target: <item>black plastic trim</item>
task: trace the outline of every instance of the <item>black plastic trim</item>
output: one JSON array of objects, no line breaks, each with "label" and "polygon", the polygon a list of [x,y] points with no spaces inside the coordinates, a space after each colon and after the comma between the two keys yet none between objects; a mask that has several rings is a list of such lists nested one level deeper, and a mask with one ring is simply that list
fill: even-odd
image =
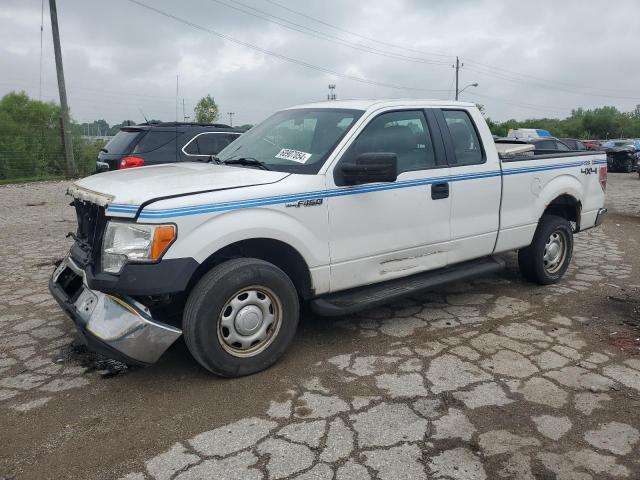
[{"label": "black plastic trim", "polygon": [[497,272],[505,268],[505,260],[491,256],[479,259],[465,262],[439,269],[425,272],[406,277],[338,292],[317,298],[311,301],[312,312],[322,316],[338,316],[350,314],[370,308],[376,307],[402,297],[457,281],[464,280]]},{"label": "black plastic trim", "polygon": [[435,108],[426,108],[424,112],[431,135],[436,157],[436,168],[445,168],[450,166],[447,156],[441,130],[435,114]]},{"label": "black plastic trim", "polygon": [[101,272],[95,272],[92,267],[85,269],[87,284],[91,289],[106,293],[134,296],[149,296],[162,295],[182,292],[186,290],[192,276],[200,265],[195,259],[189,257],[174,259],[164,259],[157,263],[150,264],[134,263],[126,264],[118,275]]}]

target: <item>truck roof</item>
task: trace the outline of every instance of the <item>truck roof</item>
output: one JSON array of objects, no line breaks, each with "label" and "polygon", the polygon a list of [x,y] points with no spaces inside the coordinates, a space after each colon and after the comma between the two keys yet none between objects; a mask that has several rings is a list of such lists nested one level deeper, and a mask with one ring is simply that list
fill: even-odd
[{"label": "truck roof", "polygon": [[379,108],[401,106],[401,107],[408,106],[423,107],[427,106],[432,107],[446,107],[455,106],[474,107],[474,103],[443,100],[427,99],[364,99],[362,100],[339,100],[316,102],[288,107],[287,109],[306,108],[327,108],[344,109],[367,110],[373,107]]}]

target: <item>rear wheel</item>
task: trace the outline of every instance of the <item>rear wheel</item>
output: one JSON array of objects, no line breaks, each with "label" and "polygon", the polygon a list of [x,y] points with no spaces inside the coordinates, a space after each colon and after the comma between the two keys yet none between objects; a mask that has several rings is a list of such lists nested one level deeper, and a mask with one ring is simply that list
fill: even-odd
[{"label": "rear wheel", "polygon": [[519,266],[522,273],[528,280],[544,285],[557,283],[565,273],[570,263],[573,250],[573,233],[571,225],[566,219],[553,215],[543,215],[538,225],[531,245],[518,251]]},{"label": "rear wheel", "polygon": [[215,267],[200,280],[188,297],[183,320],[183,332],[187,346],[195,359],[208,370],[221,376],[235,377],[254,373],[273,365],[284,352],[294,337],[299,318],[299,303],[296,289],[287,275],[275,265],[258,259],[242,258],[230,260]]}]

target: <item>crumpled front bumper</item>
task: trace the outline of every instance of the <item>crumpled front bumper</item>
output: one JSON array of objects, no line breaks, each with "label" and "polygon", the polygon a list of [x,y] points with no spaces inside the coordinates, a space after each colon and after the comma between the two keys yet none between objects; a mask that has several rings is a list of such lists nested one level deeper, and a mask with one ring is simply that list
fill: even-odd
[{"label": "crumpled front bumper", "polygon": [[74,322],[76,326],[87,342],[89,348],[110,357],[132,364],[153,364],[183,332],[179,329],[154,320],[145,306],[128,297],[122,298],[89,289],[83,270],[77,266],[71,258],[67,256],[54,271],[49,283],[50,292],[65,312]]}]

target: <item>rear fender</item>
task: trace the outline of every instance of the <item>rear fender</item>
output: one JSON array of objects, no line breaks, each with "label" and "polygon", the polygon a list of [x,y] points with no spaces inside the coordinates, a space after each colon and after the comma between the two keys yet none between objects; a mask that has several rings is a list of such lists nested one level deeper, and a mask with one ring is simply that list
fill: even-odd
[{"label": "rear fender", "polygon": [[540,219],[548,207],[554,200],[563,195],[567,195],[574,198],[580,204],[583,197],[584,188],[580,181],[574,176],[568,174],[564,174],[556,177],[549,181],[542,189],[537,197],[535,204],[535,208],[537,213],[537,218]]}]

